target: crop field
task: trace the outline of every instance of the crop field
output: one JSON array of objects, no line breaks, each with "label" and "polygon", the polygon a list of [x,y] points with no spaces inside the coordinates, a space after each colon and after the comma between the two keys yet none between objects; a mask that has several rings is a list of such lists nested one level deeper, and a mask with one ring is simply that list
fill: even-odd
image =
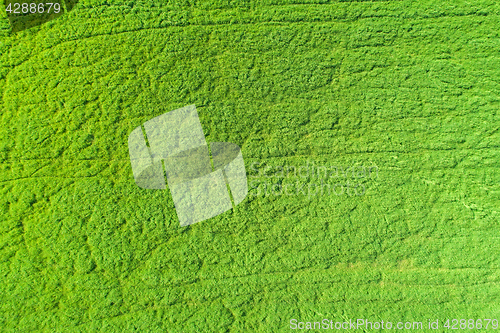
[{"label": "crop field", "polygon": [[[62,15],[28,29],[13,32],[3,1],[0,6],[0,332],[297,332],[309,322],[383,321],[395,323],[422,322],[424,327],[406,332],[447,332],[446,320],[474,319],[473,331],[494,331],[492,322],[500,317],[500,2],[491,0],[461,1],[193,0],[81,0]],[[248,180],[248,196],[233,209],[204,221],[181,228],[170,190],[142,189],[135,184],[126,140],[133,129],[155,117],[194,103],[207,142],[232,142],[241,147]],[[344,332],[380,332],[367,324]],[[308,332],[340,331],[315,327]],[[439,329],[429,329],[429,322],[439,321]]]}]

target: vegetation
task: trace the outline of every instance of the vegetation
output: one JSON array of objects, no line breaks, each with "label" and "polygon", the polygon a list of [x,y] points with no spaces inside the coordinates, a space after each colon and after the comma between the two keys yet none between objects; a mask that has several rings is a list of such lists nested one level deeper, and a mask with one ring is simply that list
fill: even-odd
[{"label": "vegetation", "polygon": [[[0,18],[0,305],[1,332],[288,332],[292,317],[300,321],[364,319],[402,321],[483,318],[500,319],[499,195],[500,191],[500,80],[500,4],[496,1],[319,1],[310,0],[214,1],[80,0],[71,11],[42,25],[14,33],[2,4]],[[195,103],[208,142],[232,142],[240,145],[248,172],[253,162],[275,167],[284,165],[377,166],[378,176],[360,180],[366,187],[365,195],[251,195],[233,210],[188,227],[180,227],[169,191],[143,190],[134,184],[127,148],[127,136],[136,127],[154,116]],[[251,174],[248,183],[258,177],[277,183],[293,180]],[[311,176],[301,182],[319,182]]]}]

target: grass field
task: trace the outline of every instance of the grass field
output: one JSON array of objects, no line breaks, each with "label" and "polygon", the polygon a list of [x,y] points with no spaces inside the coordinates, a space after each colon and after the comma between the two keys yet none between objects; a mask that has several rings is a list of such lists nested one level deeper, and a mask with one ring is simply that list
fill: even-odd
[{"label": "grass field", "polygon": [[[445,319],[500,319],[500,35],[500,3],[496,1],[279,1],[209,1],[81,0],[72,11],[40,26],[12,33],[2,4],[0,22],[0,332],[289,332],[291,319],[302,321],[365,319],[373,321],[414,322],[440,319],[440,332]],[[140,189],[134,183],[126,139],[132,130],[152,117],[195,103],[208,142],[232,142],[240,145],[248,174],[249,196],[232,211],[187,227],[180,227],[170,191]],[[359,194],[317,192],[321,179],[316,173],[279,175],[280,167],[313,166],[341,170],[327,179],[334,184],[354,183],[366,190]],[[369,175],[347,173],[351,170],[373,170]],[[288,195],[279,191],[286,184],[294,185]]]}]

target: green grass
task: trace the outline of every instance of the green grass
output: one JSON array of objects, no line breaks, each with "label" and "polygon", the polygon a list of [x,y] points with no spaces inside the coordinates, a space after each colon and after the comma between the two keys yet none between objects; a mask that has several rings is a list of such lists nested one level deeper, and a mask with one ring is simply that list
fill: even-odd
[{"label": "green grass", "polygon": [[[190,6],[188,2],[106,1],[80,1],[72,11],[39,27],[12,33],[2,7],[0,19],[0,332],[290,332],[290,318],[306,321],[358,319],[404,321],[456,318],[500,318],[499,204],[500,200],[500,38],[500,4],[495,1],[453,1],[447,4],[431,1],[330,2],[326,1],[200,1]],[[248,172],[253,162],[274,166],[315,164],[333,166],[377,166],[378,177],[362,180],[367,192],[362,196],[332,195],[256,196],[254,190],[235,210],[181,229],[169,191],[142,190],[134,184],[127,146],[128,133],[154,116],[195,103],[208,142],[225,141],[240,145]],[[271,182],[294,182],[298,179],[271,178]],[[248,181],[269,179],[251,174]]]}]

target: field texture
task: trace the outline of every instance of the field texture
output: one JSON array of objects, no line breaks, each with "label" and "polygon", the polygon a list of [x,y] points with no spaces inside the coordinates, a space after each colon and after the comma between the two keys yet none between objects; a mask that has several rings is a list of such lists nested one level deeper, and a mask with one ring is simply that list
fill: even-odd
[{"label": "field texture", "polygon": [[[13,33],[1,4],[0,28],[0,332],[290,332],[290,320],[316,321],[326,318],[336,321],[361,318],[396,322],[480,318],[500,319],[500,3],[496,1],[309,1],[305,0],[203,1],[81,0],[71,11],[40,26]],[[232,142],[240,145],[248,172],[249,196],[233,210],[188,227],[180,227],[170,191],[140,189],[134,183],[126,139],[132,130],[152,117],[195,103],[208,142]],[[338,192],[322,191],[321,182],[330,183]],[[347,183],[356,185],[356,191],[347,192]]]}]

